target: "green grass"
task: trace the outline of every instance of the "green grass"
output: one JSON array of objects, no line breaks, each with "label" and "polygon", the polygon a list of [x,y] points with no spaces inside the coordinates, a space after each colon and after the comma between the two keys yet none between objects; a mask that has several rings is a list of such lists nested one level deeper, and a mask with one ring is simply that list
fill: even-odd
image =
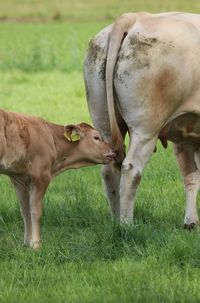
[{"label": "green grass", "polygon": [[[106,25],[105,21],[100,23],[84,24],[68,24],[64,23],[58,24],[36,24],[38,25],[30,24],[25,25],[23,24],[18,24],[14,26],[11,24],[0,24],[0,35],[1,39],[0,48],[0,69],[2,70],[19,69],[26,72],[49,71],[56,69],[59,70],[69,72],[76,70],[82,71],[82,64],[86,48],[87,48],[89,37],[91,37]],[[11,40],[7,38],[11,36]]]},{"label": "green grass", "polygon": [[[184,202],[184,192],[171,147],[165,150],[158,144],[158,152],[154,154],[145,171],[137,197],[134,224],[127,227],[121,227],[111,220],[107,203],[103,193],[100,175],[100,166],[67,171],[55,179],[50,186],[44,200],[44,211],[42,223],[42,232],[43,248],[37,252],[22,247],[23,226],[16,197],[8,179],[2,175],[0,184],[0,302],[4,303],[83,302],[120,302],[200,302],[200,240],[199,229],[191,232],[183,230]],[[68,1],[48,1],[48,7],[45,1],[28,1],[13,1],[0,2],[0,15],[18,19],[42,16],[51,17],[56,10],[66,16],[71,16],[72,21],[67,23],[29,24],[0,23],[0,108],[39,115],[51,121],[66,124],[90,120],[86,104],[82,71],[82,63],[88,40],[108,23],[109,19],[124,11],[141,9],[155,11],[168,9],[198,11],[200,1],[178,1],[174,2],[170,1],[135,1],[85,2],[75,1],[71,8]],[[98,23],[94,20],[104,20]],[[90,24],[90,17],[94,21]],[[15,4],[15,9],[10,9]]]}]

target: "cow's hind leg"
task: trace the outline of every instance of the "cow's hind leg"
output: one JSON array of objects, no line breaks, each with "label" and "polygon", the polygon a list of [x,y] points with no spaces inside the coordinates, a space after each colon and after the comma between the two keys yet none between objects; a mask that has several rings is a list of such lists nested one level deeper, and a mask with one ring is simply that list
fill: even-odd
[{"label": "cow's hind leg", "polygon": [[196,205],[196,199],[198,191],[200,184],[200,174],[199,170],[197,166],[198,162],[194,160],[199,156],[195,152],[194,147],[188,145],[180,144],[174,144],[174,150],[179,167],[183,178],[186,196],[186,209],[184,223],[184,227],[188,229],[190,229],[194,227],[199,221]]},{"label": "cow's hind leg", "polygon": [[[110,143],[112,142],[108,112],[107,105],[106,91],[105,82],[105,71],[107,50],[109,35],[113,26],[109,26],[98,35],[90,42],[90,46],[87,55],[85,59],[84,68],[84,74],[88,105],[90,113],[93,123],[95,127],[100,133],[105,140]],[[104,182],[106,194],[110,205],[111,212],[113,216],[119,217],[119,207],[120,203],[119,194],[119,186],[121,174],[121,165],[116,165],[112,163],[102,167],[102,175]],[[120,122],[118,118],[119,126],[124,137],[127,129],[122,121]]]},{"label": "cow's hind leg", "polygon": [[[96,82],[92,89],[90,89],[90,93],[87,97],[91,116],[95,127],[100,133],[105,141],[111,143],[112,141],[109,124],[107,109],[105,90],[105,87],[102,87],[102,81],[96,77]],[[109,203],[112,216],[119,217],[119,207],[120,203],[119,194],[119,186],[121,174],[121,166],[119,162],[117,166],[114,162],[103,166],[101,172],[104,183],[105,190],[107,199]],[[87,84],[88,88],[92,82],[88,80]],[[95,79],[95,75],[93,75],[93,79]],[[90,76],[92,75],[90,72]]]},{"label": "cow's hind leg", "polygon": [[[122,163],[120,162],[114,162],[103,166],[101,171],[104,183],[105,191],[109,202],[111,213],[114,218],[119,218],[120,216],[120,197],[119,193],[121,174],[121,167]],[[121,132],[123,139],[125,139],[125,136],[127,131],[127,127],[123,120],[118,117],[119,121],[119,128]],[[108,137],[107,138],[108,142],[111,142],[111,136],[110,136]]]},{"label": "cow's hind leg", "polygon": [[136,191],[141,179],[142,172],[145,166],[154,150],[156,144],[157,136],[147,139],[141,134],[136,133],[138,132],[133,132],[130,137],[130,144],[128,152],[126,157],[123,162],[121,171],[120,192],[120,221],[123,223],[128,223],[133,221],[133,215],[134,203]]},{"label": "cow's hind leg", "polygon": [[121,175],[121,171],[120,167],[115,165],[116,164],[110,164],[102,167],[102,171],[101,171],[104,182],[105,189],[106,195],[108,199],[112,216],[115,218],[119,218],[120,212],[120,206],[119,187]]}]

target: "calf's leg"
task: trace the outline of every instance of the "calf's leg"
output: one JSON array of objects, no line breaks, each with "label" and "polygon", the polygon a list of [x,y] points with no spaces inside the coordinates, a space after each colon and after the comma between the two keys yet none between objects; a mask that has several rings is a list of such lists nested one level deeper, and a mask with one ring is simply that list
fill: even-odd
[{"label": "calf's leg", "polygon": [[35,249],[37,249],[41,246],[40,233],[40,222],[42,214],[42,201],[47,188],[49,184],[49,181],[47,177],[46,179],[42,179],[38,180],[31,184],[30,197],[30,211],[32,227],[32,240],[30,246]]},{"label": "calf's leg", "polygon": [[11,179],[11,181],[14,186],[16,194],[18,198],[20,204],[20,208],[22,216],[24,223],[24,244],[25,246],[29,246],[31,241],[32,233],[32,228],[30,212],[29,193],[28,189],[15,181],[16,180]]}]

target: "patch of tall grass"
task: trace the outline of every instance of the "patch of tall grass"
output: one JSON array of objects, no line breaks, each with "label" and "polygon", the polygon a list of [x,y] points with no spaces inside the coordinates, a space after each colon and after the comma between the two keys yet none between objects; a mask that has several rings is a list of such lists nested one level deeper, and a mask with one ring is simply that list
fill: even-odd
[{"label": "patch of tall grass", "polygon": [[50,71],[55,69],[66,72],[70,72],[74,70],[82,71],[84,56],[87,48],[89,39],[101,28],[105,26],[105,23],[95,24],[85,24],[84,26],[81,24],[65,24],[46,24],[30,25],[18,24],[14,26],[13,24],[0,24],[0,70],[18,69],[27,72]]}]

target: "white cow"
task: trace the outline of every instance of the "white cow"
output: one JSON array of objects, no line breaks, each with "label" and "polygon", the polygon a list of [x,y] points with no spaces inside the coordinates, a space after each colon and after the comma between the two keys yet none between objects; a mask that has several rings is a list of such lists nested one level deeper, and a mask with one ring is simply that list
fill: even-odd
[{"label": "white cow", "polygon": [[[165,147],[168,139],[174,143],[174,149],[184,181],[186,196],[186,210],[184,222],[186,228],[190,228],[197,224],[199,220],[196,208],[196,197],[200,183],[200,84],[200,14],[174,13],[151,14],[147,13],[128,13],[121,16],[111,25],[107,27],[91,40],[84,64],[84,73],[88,104],[93,123],[106,141],[112,142],[113,146],[118,152],[118,161],[103,167],[102,173],[105,183],[106,192],[109,200],[112,213],[125,223],[132,221],[135,195],[143,170],[155,148],[157,139],[160,138]],[[127,131],[129,132],[130,142],[127,154],[125,157],[123,140]]]}]

